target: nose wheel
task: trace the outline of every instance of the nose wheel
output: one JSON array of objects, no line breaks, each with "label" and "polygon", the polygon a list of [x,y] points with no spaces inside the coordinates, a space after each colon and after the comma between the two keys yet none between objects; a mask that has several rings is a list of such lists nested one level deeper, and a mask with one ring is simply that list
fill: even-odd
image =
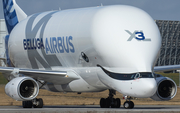
[{"label": "nose wheel", "polygon": [[123,106],[124,106],[125,109],[130,109],[134,108],[134,103],[131,101],[125,101]]},{"label": "nose wheel", "polygon": [[132,97],[124,96],[124,97],[126,100],[123,105],[125,109],[130,109],[134,108],[134,102],[131,101]]},{"label": "nose wheel", "polygon": [[100,103],[100,107],[103,108],[111,108],[109,107],[114,108],[120,108],[121,104],[121,102],[119,98],[116,98],[116,99],[112,97],[116,94],[116,91],[114,90],[109,90],[109,97],[107,98],[101,98]]}]

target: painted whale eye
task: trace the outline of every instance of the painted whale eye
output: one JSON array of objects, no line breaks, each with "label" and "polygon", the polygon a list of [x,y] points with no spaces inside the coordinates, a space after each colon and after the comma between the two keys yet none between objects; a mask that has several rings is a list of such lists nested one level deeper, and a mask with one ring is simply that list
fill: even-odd
[{"label": "painted whale eye", "polygon": [[81,55],[83,59],[87,62],[89,62],[89,58],[87,56],[84,52],[81,52]]}]

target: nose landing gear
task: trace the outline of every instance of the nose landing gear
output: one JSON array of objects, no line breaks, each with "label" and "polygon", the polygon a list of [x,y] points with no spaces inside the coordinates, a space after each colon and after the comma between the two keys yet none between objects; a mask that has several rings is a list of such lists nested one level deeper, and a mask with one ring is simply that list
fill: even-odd
[{"label": "nose landing gear", "polygon": [[124,108],[126,109],[130,109],[134,108],[134,103],[131,101],[125,101],[124,104]]},{"label": "nose landing gear", "polygon": [[125,109],[130,109],[134,108],[134,103],[131,101],[129,101],[133,98],[125,96],[126,101],[125,101],[123,105]]},{"label": "nose landing gear", "polygon": [[110,88],[109,93],[109,94],[108,98],[104,99],[106,98],[101,98],[100,103],[100,107],[103,108],[111,108],[109,107],[114,108],[120,108],[121,104],[121,102],[119,98],[115,98],[117,99],[113,98],[114,95],[116,95],[116,91],[115,90],[111,90]]}]

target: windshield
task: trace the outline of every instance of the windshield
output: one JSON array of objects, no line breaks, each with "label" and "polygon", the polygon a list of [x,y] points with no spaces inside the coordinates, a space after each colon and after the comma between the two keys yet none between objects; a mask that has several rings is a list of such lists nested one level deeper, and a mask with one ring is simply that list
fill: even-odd
[{"label": "windshield", "polygon": [[120,80],[133,80],[139,78],[154,78],[154,74],[150,72],[141,72],[137,73],[125,74],[115,73],[108,71],[102,67],[103,66],[97,65],[102,68],[102,69],[106,74],[112,78]]},{"label": "windshield", "polygon": [[120,80],[133,80],[139,78],[154,78],[154,75],[153,74],[149,72],[148,74],[147,72],[145,73],[146,72],[139,73],[125,74],[113,73],[111,71],[109,76],[112,78]]}]

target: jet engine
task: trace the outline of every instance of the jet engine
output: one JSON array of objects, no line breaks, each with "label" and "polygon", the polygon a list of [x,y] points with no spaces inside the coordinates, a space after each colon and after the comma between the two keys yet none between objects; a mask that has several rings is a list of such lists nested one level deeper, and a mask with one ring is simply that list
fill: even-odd
[{"label": "jet engine", "polygon": [[159,77],[156,77],[157,86],[157,90],[155,94],[150,98],[157,101],[165,101],[170,100],[175,97],[175,96],[177,92],[177,86],[175,82],[171,79],[167,77],[163,77],[162,75],[159,75]]},{"label": "jet engine", "polygon": [[11,80],[11,81],[6,84],[5,89],[6,94],[12,98],[19,101],[31,100],[35,98],[36,98],[37,94],[38,96],[39,90],[39,86],[37,82],[33,79],[29,77],[18,77]]}]

